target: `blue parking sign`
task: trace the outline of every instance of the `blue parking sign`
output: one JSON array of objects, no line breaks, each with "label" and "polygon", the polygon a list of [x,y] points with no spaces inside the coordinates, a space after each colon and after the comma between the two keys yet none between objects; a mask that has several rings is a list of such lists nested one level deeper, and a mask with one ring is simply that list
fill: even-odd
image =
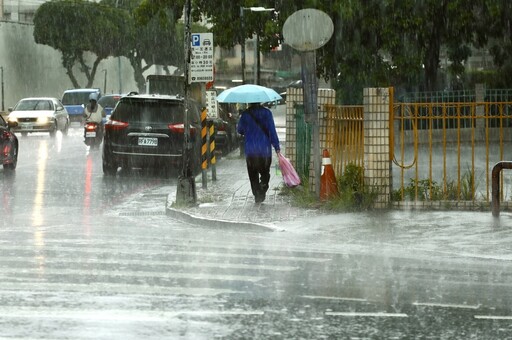
[{"label": "blue parking sign", "polygon": [[192,43],[191,41],[193,47],[194,46],[200,46],[201,42],[200,39],[200,34],[193,34],[191,35]]}]

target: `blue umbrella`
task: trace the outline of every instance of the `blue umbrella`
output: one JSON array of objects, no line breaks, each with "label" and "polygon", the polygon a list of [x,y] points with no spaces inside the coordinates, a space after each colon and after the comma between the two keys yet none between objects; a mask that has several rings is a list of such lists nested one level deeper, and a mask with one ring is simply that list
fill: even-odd
[{"label": "blue umbrella", "polygon": [[272,89],[262,86],[250,84],[245,84],[225,90],[217,96],[217,101],[223,103],[260,103],[273,102],[282,99],[282,98],[277,92]]}]

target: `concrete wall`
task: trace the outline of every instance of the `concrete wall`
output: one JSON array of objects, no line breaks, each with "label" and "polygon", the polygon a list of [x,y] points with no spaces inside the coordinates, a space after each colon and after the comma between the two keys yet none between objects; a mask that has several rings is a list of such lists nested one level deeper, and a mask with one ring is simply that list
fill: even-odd
[{"label": "concrete wall", "polygon": [[[16,104],[21,98],[32,96],[53,96],[60,99],[64,90],[74,88],[61,63],[61,53],[49,46],[36,44],[33,37],[33,25],[13,22],[0,21],[0,65],[3,69],[4,95],[3,101],[5,111]],[[99,88],[104,92],[105,68],[107,77],[106,93],[123,92],[136,91],[137,89],[133,76],[133,69],[126,58],[121,58],[121,73],[119,70],[117,58],[110,58],[100,63],[93,86]],[[86,85],[85,77],[79,77],[78,69],[75,73],[82,87]]]}]

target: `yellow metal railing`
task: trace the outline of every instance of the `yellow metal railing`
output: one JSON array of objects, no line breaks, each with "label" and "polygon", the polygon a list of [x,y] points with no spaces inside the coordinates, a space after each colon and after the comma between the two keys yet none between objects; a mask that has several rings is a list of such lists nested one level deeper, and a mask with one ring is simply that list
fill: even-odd
[{"label": "yellow metal railing", "polygon": [[363,106],[342,106],[326,105],[327,115],[327,123],[326,144],[331,156],[331,160],[336,177],[341,176],[346,165],[352,163],[363,167],[364,157],[364,142],[363,125],[364,121]]},{"label": "yellow metal railing", "polygon": [[[395,103],[393,111],[394,135],[392,149],[394,148],[393,160],[399,170],[400,186],[403,198],[405,189],[412,181],[415,185],[414,199],[478,200],[490,201],[491,189],[491,173],[493,165],[504,159],[505,142],[511,141],[512,123],[512,102],[473,102],[469,103]],[[426,186],[428,190],[421,192]],[[505,193],[502,187],[501,193]]]}]

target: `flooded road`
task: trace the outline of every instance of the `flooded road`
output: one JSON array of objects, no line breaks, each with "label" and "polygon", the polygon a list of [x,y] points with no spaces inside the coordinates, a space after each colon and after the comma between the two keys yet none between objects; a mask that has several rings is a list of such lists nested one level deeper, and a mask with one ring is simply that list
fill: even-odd
[{"label": "flooded road", "polygon": [[[170,219],[164,212],[167,194],[176,190],[176,181],[139,169],[104,179],[101,169],[101,151],[89,152],[83,143],[80,129],[74,128],[69,136],[52,139],[45,135],[20,136],[20,156],[16,173],[12,176],[0,170],[0,302],[0,337],[22,339],[147,339],[177,338],[190,339],[275,339],[372,338],[501,339],[512,337],[512,282],[510,217],[503,213],[500,225],[494,224],[490,213],[440,212],[431,213],[403,212],[340,214],[283,222],[283,232],[191,225]],[[228,158],[217,166],[230,166]]]}]

